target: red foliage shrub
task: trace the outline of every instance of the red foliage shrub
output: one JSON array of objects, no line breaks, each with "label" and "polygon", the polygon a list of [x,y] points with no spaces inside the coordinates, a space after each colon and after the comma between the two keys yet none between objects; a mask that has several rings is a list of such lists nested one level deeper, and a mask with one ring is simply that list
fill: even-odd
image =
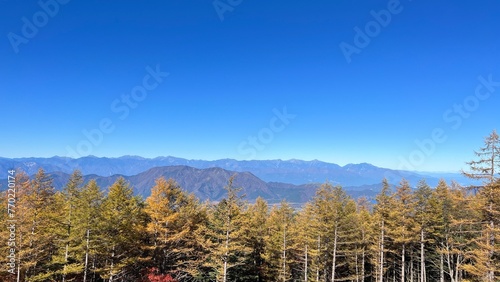
[{"label": "red foliage shrub", "polygon": [[159,272],[157,268],[151,268],[149,269],[148,269],[145,282],[178,282],[178,281],[174,279],[168,274],[161,274],[157,273]]}]

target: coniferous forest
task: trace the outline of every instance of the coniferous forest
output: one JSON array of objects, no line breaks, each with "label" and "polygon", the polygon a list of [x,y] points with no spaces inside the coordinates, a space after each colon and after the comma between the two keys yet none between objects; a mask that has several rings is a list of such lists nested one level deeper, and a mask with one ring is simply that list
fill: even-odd
[{"label": "coniferous forest", "polygon": [[201,201],[186,192],[172,179],[159,178],[146,200],[134,195],[132,188],[122,177],[109,187],[99,187],[94,180],[84,183],[82,173],[74,172],[62,191],[55,191],[49,174],[40,169],[32,178],[20,171],[12,171],[11,183],[15,183],[15,198],[11,190],[2,191],[0,219],[2,223],[0,253],[2,258],[0,281],[235,281],[379,281],[453,281],[500,281],[500,180],[498,176],[500,161],[500,139],[493,131],[477,152],[477,158],[469,163],[470,168],[465,175],[482,181],[480,186],[468,187],[442,181],[434,188],[422,181],[414,188],[404,178],[395,188],[382,179],[382,189],[375,199],[353,199],[340,187],[325,183],[318,189],[315,197],[300,209],[295,209],[285,201],[272,206],[260,198],[249,204],[241,194],[241,187],[234,187],[231,178],[226,186],[227,196],[217,203]]}]

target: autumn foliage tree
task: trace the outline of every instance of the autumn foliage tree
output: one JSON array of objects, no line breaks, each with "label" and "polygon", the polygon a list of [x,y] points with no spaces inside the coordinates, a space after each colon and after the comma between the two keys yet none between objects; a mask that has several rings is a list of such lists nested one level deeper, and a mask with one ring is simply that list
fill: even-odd
[{"label": "autumn foliage tree", "polygon": [[311,200],[298,208],[286,201],[268,203],[260,197],[253,203],[246,202],[231,177],[226,184],[226,196],[219,201],[201,202],[172,179],[158,178],[146,200],[134,194],[132,185],[120,176],[112,185],[100,187],[98,180],[88,179],[76,170],[69,178],[61,191],[54,189],[52,176],[42,169],[30,176],[18,170],[16,174],[15,272],[9,270],[9,257],[10,218],[7,212],[8,194],[2,182],[0,194],[0,235],[3,241],[0,245],[0,281],[46,281],[123,282],[127,281],[156,282],[251,282],[280,281],[335,282],[341,281],[372,282],[398,281],[445,282],[500,281],[500,141],[495,131],[485,139],[483,147],[477,152],[478,160],[469,162],[470,168],[465,175],[481,182],[471,187],[463,187],[454,182],[448,183],[442,180],[434,187],[425,182],[411,183],[403,179],[397,186],[383,180],[376,199],[365,198],[353,199],[342,187],[324,183]]},{"label": "autumn foliage tree", "polygon": [[201,207],[198,201],[193,195],[189,195],[172,179],[159,178],[152,189],[151,194],[146,200],[145,212],[149,217],[146,230],[150,238],[150,244],[152,264],[158,267],[160,273],[168,274],[179,279],[190,277],[196,274],[196,268],[197,260],[201,253],[201,247],[197,242],[195,235],[196,231],[206,219],[205,211]]},{"label": "autumn foliage tree", "polygon": [[500,180],[499,176],[500,166],[500,138],[494,130],[484,141],[484,146],[475,152],[478,159],[469,162],[470,172],[463,171],[464,175],[470,178],[482,181],[482,186],[472,187],[478,190],[477,202],[482,204],[476,208],[482,210],[483,232],[481,236],[483,240],[477,242],[477,249],[483,250],[473,252],[471,256],[474,263],[467,266],[468,270],[480,277],[485,281],[490,282],[495,281],[500,275],[500,266],[498,260],[500,253]]}]

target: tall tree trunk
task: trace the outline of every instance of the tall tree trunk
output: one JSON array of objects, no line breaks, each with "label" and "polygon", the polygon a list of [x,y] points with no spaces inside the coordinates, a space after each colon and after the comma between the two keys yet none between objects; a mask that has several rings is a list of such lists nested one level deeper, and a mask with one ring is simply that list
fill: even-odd
[{"label": "tall tree trunk", "polygon": [[410,256],[410,281],[414,282],[414,256],[413,251],[411,251]]},{"label": "tall tree trunk", "polygon": [[110,270],[110,277],[109,282],[112,282],[113,280],[113,275],[114,261],[115,251],[115,247],[113,244],[112,251],[111,261]]},{"label": "tall tree trunk", "polygon": [[334,235],[334,245],[333,252],[332,267],[331,282],[334,282],[335,278],[336,262],[337,243],[337,226],[335,226]]},{"label": "tall tree trunk", "polygon": [[92,271],[93,269],[92,274],[93,274],[92,277],[92,281],[96,281],[96,277],[95,266],[95,256],[94,254],[92,261]]},{"label": "tall tree trunk", "polygon": [[286,280],[286,226],[284,226],[283,235],[283,247],[282,256],[283,264],[282,262],[283,267],[282,272],[283,278],[283,282],[287,281]]},{"label": "tall tree trunk", "polygon": [[[488,233],[489,237],[488,248],[489,246],[488,255],[488,282],[493,282],[495,277],[494,272],[494,264],[493,259],[494,251],[493,249],[495,245],[494,226],[495,228],[493,218],[494,218],[493,211],[493,187],[489,187],[489,204],[488,208],[489,226],[490,229]],[[491,169],[490,184],[493,184],[495,177],[494,179],[496,164],[495,162],[496,158],[496,152],[494,148],[492,151],[491,165]]]},{"label": "tall tree trunk", "polygon": [[440,282],[444,282],[444,256],[442,252],[440,252]]},{"label": "tall tree trunk", "polygon": [[[493,282],[495,277],[494,272],[494,263],[493,261],[494,251],[493,249],[495,245],[494,227],[493,214],[493,209],[492,196],[490,195],[489,211],[489,215],[490,219],[489,224],[490,229],[488,232],[489,237],[488,240],[489,240],[488,245],[489,248],[488,253],[488,272],[487,274],[488,282]],[[492,189],[494,188],[490,188],[490,190]]]},{"label": "tall tree trunk", "polygon": [[382,220],[381,225],[381,229],[380,248],[380,257],[379,276],[379,282],[383,282],[384,266],[384,237],[385,239],[384,230],[384,220]]},{"label": "tall tree trunk", "polygon": [[359,282],[359,266],[358,255],[359,257],[358,252],[358,248],[356,245],[355,254],[355,268],[356,282]]},{"label": "tall tree trunk", "polygon": [[452,266],[452,255],[451,257],[450,252],[448,240],[448,235],[446,235],[446,261],[449,275],[451,282],[456,282],[455,277],[454,273],[455,273],[454,269]]},{"label": "tall tree trunk", "polygon": [[66,272],[69,254],[69,246],[71,234],[71,220],[72,210],[72,206],[70,203],[70,208],[68,216],[67,236],[67,240],[65,248],[65,257],[63,271],[62,278],[62,282],[65,282],[66,276]]},{"label": "tall tree trunk", "polygon": [[62,282],[65,282],[66,274],[67,264],[68,260],[69,246],[69,240],[67,244],[66,242],[65,253],[65,258],[62,277]]},{"label": "tall tree trunk", "polygon": [[85,258],[84,269],[84,273],[83,282],[86,282],[88,270],[88,265],[89,247],[89,234],[90,230],[88,229],[87,228],[86,237],[86,243]]},{"label": "tall tree trunk", "polygon": [[460,271],[459,266],[460,254],[457,254],[457,257],[455,267],[455,281],[460,281]]},{"label": "tall tree trunk", "polygon": [[401,282],[405,282],[405,251],[405,245],[404,242],[402,246],[401,263],[402,261],[401,268]]},{"label": "tall tree trunk", "polygon": [[393,265],[393,274],[392,272],[393,276],[393,282],[396,282],[396,260],[394,260]]},{"label": "tall tree trunk", "polygon": [[366,260],[365,255],[366,257],[365,252],[365,246],[363,246],[362,255],[361,273],[362,282],[363,280],[364,282],[365,276],[365,258]]},{"label": "tall tree trunk", "polygon": [[[316,282],[319,282],[320,276],[320,268],[319,264],[320,263],[317,264],[316,273]],[[317,248],[318,256],[319,256],[320,252],[321,242],[321,235],[318,235]],[[318,260],[318,261],[319,262],[319,257]]]},{"label": "tall tree trunk", "polygon": [[362,230],[362,254],[361,271],[361,278],[363,282],[365,278],[365,238],[366,235],[364,230]]},{"label": "tall tree trunk", "polygon": [[305,249],[305,259],[304,264],[305,262],[304,270],[305,268],[304,273],[304,282],[307,282],[308,280],[308,246],[306,242]]},{"label": "tall tree trunk", "polygon": [[228,255],[229,239],[229,230],[226,230],[226,237],[225,246],[226,250],[224,258],[223,267],[223,282],[226,282],[227,280],[227,259]]},{"label": "tall tree trunk", "polygon": [[423,228],[422,227],[420,236],[420,260],[421,264],[420,273],[420,281],[422,282],[426,282],[425,263],[425,250],[424,236],[425,236]]}]

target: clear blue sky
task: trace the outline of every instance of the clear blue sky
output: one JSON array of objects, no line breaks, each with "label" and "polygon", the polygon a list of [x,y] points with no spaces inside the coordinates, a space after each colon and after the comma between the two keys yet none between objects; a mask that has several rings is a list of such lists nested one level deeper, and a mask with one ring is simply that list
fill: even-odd
[{"label": "clear blue sky", "polygon": [[[152,157],[169,155],[195,159],[317,159],[340,164],[368,162],[378,166],[426,171],[456,171],[473,157],[472,151],[481,147],[483,138],[494,129],[500,129],[498,117],[500,70],[499,2],[494,0],[478,3],[467,1],[355,1],[349,0],[329,1],[219,1],[216,9],[212,1],[171,0],[159,1],[41,1],[46,7],[34,1],[0,0],[0,57],[0,119],[1,123],[0,157],[36,157],[93,155],[111,157],[130,155]],[[414,141],[432,138],[434,129],[438,131],[434,140],[421,149]],[[347,60],[340,46],[343,42],[356,50]],[[132,93],[144,100],[123,102],[121,97]],[[157,68],[168,75],[157,76],[159,83],[149,75]],[[285,109],[291,117],[279,119],[275,113]],[[481,86],[480,77],[495,81],[487,86]],[[367,29],[371,35],[360,35],[357,31]],[[149,90],[143,95],[143,80]],[[83,130],[91,132],[88,138]],[[380,23],[373,22],[378,16]]]}]

